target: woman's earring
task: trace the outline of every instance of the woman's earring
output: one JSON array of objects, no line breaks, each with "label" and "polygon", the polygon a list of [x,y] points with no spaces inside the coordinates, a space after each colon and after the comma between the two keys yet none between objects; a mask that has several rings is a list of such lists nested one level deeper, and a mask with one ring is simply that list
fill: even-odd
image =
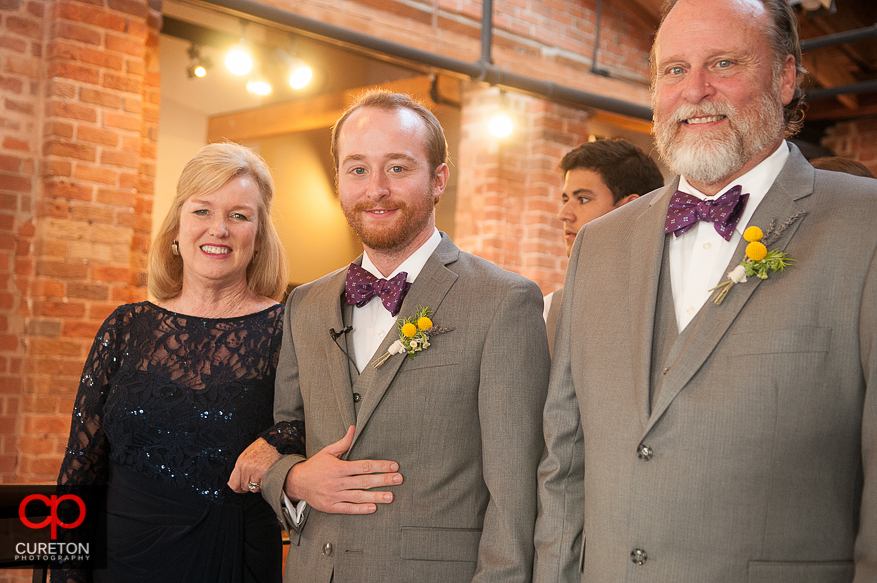
[{"label": "woman's earring", "polygon": [[178,241],[174,240],[171,246],[171,250],[173,254],[174,255],[179,256],[180,254],[179,246]]}]

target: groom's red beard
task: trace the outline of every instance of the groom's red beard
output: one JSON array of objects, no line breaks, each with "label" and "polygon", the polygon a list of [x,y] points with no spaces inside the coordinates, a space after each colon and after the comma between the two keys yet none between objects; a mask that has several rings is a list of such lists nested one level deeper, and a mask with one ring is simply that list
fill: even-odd
[{"label": "groom's red beard", "polygon": [[[719,102],[708,102],[698,105],[683,105],[669,115],[662,114],[655,108],[654,133],[658,150],[662,159],[673,172],[684,176],[688,179],[707,184],[715,184],[737,172],[750,160],[778,137],[784,134],[783,110],[778,93],[765,92],[752,104],[744,110]],[[686,119],[703,116],[723,116],[727,119],[728,125],[699,136],[684,134],[682,126]]]},{"label": "groom's red beard", "polygon": [[[359,202],[352,207],[348,207],[342,204],[342,209],[349,225],[365,246],[371,249],[389,251],[402,249],[425,229],[434,210],[435,203],[430,189],[424,192],[423,198],[411,204],[403,200],[394,200],[391,205],[385,204],[378,204],[368,201]],[[366,224],[363,218],[365,212],[374,208],[398,210],[397,217],[383,225]]]}]

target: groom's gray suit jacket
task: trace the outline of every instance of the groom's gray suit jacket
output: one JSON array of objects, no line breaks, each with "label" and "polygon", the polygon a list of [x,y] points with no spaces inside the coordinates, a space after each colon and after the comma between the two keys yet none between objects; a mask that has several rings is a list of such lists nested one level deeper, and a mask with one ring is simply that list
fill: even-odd
[{"label": "groom's gray suit jacket", "polygon": [[[290,530],[292,541],[285,573],[285,581],[328,582],[334,576],[334,583],[529,581],[532,573],[533,529],[536,513],[536,468],[544,449],[541,416],[547,386],[549,361],[541,295],[536,284],[458,249],[445,235],[406,295],[398,317],[411,317],[419,305],[434,309],[433,324],[454,330],[430,338],[430,346],[410,360],[405,354],[392,356],[379,370],[369,366],[358,376],[329,335],[330,327],[339,330],[351,322],[353,307],[342,305],[346,268],[294,290],[287,303],[283,343],[277,372],[275,410],[277,420],[300,419],[305,421],[308,456],[341,438],[351,424],[357,429],[346,459],[386,459],[398,462],[405,481],[392,489],[396,498],[370,515],[336,515],[310,509],[303,527],[295,531],[279,504],[286,472],[303,457],[284,457],[268,471],[263,482],[263,493]],[[394,328],[374,356],[380,356],[399,335]]]}]

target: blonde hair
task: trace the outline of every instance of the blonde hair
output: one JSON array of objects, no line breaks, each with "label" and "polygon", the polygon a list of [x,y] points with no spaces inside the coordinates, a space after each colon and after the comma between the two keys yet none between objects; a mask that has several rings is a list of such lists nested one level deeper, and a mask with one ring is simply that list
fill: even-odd
[{"label": "blonde hair", "polygon": [[247,282],[249,289],[258,295],[278,299],[287,287],[289,270],[286,253],[270,215],[274,191],[273,179],[265,161],[249,148],[230,142],[210,144],[201,149],[185,166],[178,181],[176,194],[169,210],[153,242],[149,255],[149,291],[160,301],[178,296],[182,289],[183,263],[181,257],[173,254],[171,247],[179,230],[182,204],[192,196],[213,193],[231,179],[243,175],[252,177],[258,185],[261,196],[259,201],[258,224],[255,246],[259,251],[253,257],[247,269]]}]

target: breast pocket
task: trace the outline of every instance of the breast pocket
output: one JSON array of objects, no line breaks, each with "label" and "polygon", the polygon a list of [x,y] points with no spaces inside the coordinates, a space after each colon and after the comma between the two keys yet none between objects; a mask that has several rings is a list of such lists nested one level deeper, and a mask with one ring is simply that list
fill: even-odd
[{"label": "breast pocket", "polygon": [[788,329],[757,331],[733,334],[729,336],[725,343],[726,353],[731,357],[750,357],[777,354],[802,353],[827,353],[830,348],[832,328],[808,327],[798,327]]}]

